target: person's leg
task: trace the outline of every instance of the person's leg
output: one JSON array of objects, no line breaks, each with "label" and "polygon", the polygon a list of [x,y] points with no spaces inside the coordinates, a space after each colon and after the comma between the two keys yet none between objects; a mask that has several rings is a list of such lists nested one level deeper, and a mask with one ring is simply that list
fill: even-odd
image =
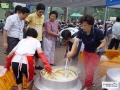
[{"label": "person's leg", "polygon": [[18,65],[19,67],[19,63],[17,63],[13,62],[12,64],[12,68],[16,81],[18,88],[18,90],[22,90],[22,75],[21,70],[20,72]]},{"label": "person's leg", "polygon": [[114,47],[115,43],[115,38],[112,38],[108,47],[108,49],[112,49]]},{"label": "person's leg", "polygon": [[43,44],[44,52],[48,59],[49,63],[51,62],[50,54],[53,53],[51,51],[52,47],[52,43],[51,40],[46,39],[48,38],[44,38]]},{"label": "person's leg", "polygon": [[7,40],[8,46],[8,47],[6,51],[6,52],[8,55],[17,44],[18,44],[19,40],[20,39],[9,37],[7,37],[8,41]]},{"label": "person's leg", "polygon": [[18,90],[22,90],[22,84],[18,84]]},{"label": "person's leg", "polygon": [[33,81],[28,82],[28,74],[27,69],[28,71],[27,66],[28,65],[24,64],[23,63],[22,68],[21,70],[23,74],[26,79],[24,82],[25,83],[27,83],[28,87],[29,88],[25,90],[32,90],[33,82]]},{"label": "person's leg", "polygon": [[55,41],[51,41],[52,43],[51,42],[51,47],[50,60],[50,64],[53,65],[54,65],[54,61],[55,53],[55,44],[56,42]]},{"label": "person's leg", "polygon": [[119,43],[120,41],[117,39],[115,39],[115,49],[117,50],[119,47]]},{"label": "person's leg", "polygon": [[93,83],[94,73],[98,65],[99,61],[99,56],[95,54],[92,53],[88,54],[90,53],[86,53],[84,54],[84,58],[85,72],[86,76],[85,81],[85,87],[89,88],[90,89],[92,87]]},{"label": "person's leg", "polygon": [[84,61],[85,69],[85,77],[86,75],[85,80],[85,87],[89,87],[92,86],[93,76],[92,65],[91,61],[87,58],[87,60],[85,57]]}]

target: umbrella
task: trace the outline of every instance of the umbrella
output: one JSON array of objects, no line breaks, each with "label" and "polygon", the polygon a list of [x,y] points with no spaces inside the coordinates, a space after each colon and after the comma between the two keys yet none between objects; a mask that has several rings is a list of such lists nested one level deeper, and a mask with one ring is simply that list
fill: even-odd
[{"label": "umbrella", "polygon": [[82,14],[78,13],[74,13],[69,16],[74,17],[79,17],[84,16]]}]

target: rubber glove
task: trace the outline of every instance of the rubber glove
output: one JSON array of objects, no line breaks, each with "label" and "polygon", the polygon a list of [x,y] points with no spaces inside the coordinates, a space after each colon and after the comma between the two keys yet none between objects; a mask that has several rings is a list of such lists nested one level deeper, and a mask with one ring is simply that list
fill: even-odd
[{"label": "rubber glove", "polygon": [[11,63],[12,59],[15,55],[15,53],[14,53],[11,55],[6,56],[5,61],[6,61],[5,66],[6,69],[7,67],[7,70],[10,70]]},{"label": "rubber glove", "polygon": [[41,61],[43,62],[45,70],[49,73],[53,72],[52,71],[52,69],[49,63],[48,64],[48,60],[44,53],[43,52],[38,54]]},{"label": "rubber glove", "polygon": [[5,61],[6,61],[5,68],[7,68],[7,70],[10,70],[11,63],[12,57],[10,57],[6,56]]},{"label": "rubber glove", "polygon": [[105,51],[104,48],[97,48],[96,52],[99,56],[103,55]]},{"label": "rubber glove", "polygon": [[46,71],[50,74],[52,73],[52,69],[50,65],[48,64],[49,65],[45,65],[44,67]]}]

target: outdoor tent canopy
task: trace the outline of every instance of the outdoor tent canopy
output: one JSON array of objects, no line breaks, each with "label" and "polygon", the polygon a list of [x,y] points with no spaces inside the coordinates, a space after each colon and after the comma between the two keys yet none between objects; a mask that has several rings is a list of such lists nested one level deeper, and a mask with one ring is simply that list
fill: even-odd
[{"label": "outdoor tent canopy", "polygon": [[112,7],[119,8],[120,6],[120,0],[11,0],[9,1],[15,2],[26,3],[30,4],[30,3],[34,4],[39,3],[43,3],[48,6],[52,6],[63,7],[73,7],[88,6],[107,6],[105,5]]},{"label": "outdoor tent canopy", "polygon": [[106,5],[106,1],[104,0],[11,0],[9,1],[15,2],[28,3],[28,4],[33,3],[31,4],[39,3],[43,3],[48,6],[52,6],[63,7],[74,7],[87,6],[105,6]]},{"label": "outdoor tent canopy", "polygon": [[106,4],[108,7],[119,8],[120,8],[120,0],[106,0]]}]

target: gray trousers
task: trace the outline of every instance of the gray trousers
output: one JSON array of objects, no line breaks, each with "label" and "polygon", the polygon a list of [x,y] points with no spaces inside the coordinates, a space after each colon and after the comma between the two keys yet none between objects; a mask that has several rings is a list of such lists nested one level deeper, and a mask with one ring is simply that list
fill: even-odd
[{"label": "gray trousers", "polygon": [[17,38],[9,37],[8,35],[7,39],[8,47],[6,51],[7,54],[9,54],[12,50],[18,43],[20,40]]}]

